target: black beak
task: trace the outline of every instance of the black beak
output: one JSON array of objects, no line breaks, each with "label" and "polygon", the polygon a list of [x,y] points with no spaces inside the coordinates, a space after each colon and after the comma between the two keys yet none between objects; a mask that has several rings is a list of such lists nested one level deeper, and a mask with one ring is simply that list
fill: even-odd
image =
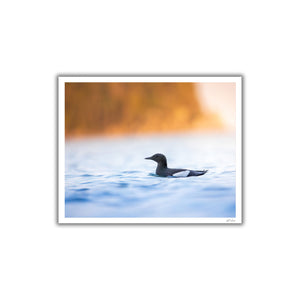
[{"label": "black beak", "polygon": [[144,159],[152,159],[152,157],[147,157]]}]

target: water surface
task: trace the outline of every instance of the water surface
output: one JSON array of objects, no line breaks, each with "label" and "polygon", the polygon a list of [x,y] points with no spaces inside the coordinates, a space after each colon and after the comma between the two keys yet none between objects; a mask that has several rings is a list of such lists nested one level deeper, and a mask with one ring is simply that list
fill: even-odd
[{"label": "water surface", "polygon": [[[93,138],[75,140],[66,141],[65,172],[65,217],[206,217],[235,217],[235,138],[231,135],[189,133],[191,134],[155,135],[133,137]],[[163,178],[155,175],[156,162],[144,158],[156,153],[162,153],[167,156],[169,168],[209,169],[208,173],[199,177],[175,178]]]}]

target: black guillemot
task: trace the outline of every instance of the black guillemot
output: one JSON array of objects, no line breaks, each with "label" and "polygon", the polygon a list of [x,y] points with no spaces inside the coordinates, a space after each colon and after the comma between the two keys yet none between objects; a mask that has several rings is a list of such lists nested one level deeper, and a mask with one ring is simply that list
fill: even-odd
[{"label": "black guillemot", "polygon": [[172,169],[167,167],[167,160],[165,156],[163,154],[157,153],[150,157],[145,158],[145,159],[149,159],[154,161],[157,162],[156,174],[160,176],[165,177],[171,176],[172,177],[183,177],[198,176],[203,175],[208,171],[206,170],[198,170],[178,169]]}]

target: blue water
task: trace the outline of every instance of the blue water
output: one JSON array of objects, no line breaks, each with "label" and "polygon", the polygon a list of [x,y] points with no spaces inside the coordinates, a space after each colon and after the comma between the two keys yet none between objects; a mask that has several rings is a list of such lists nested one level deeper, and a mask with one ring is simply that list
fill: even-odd
[{"label": "blue water", "polygon": [[[66,141],[65,172],[65,217],[72,217],[211,217],[235,217],[235,140],[233,135],[184,133],[186,134],[154,135],[131,137],[97,138],[70,140]],[[155,175],[156,162],[144,158],[156,153],[164,153],[167,157],[169,167],[177,168],[208,169],[208,173],[199,177],[175,178],[163,178]]]}]

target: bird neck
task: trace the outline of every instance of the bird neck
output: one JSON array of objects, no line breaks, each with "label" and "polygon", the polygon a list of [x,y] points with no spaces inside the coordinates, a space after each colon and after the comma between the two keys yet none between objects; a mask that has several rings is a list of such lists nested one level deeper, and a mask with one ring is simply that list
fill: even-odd
[{"label": "bird neck", "polygon": [[160,161],[158,164],[157,168],[167,168],[167,162],[165,159],[164,161]]}]

